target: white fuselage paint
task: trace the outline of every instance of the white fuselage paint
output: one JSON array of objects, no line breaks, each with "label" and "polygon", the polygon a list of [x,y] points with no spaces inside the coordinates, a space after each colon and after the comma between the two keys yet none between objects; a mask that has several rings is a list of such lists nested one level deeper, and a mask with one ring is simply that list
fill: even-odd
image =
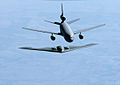
[{"label": "white fuselage paint", "polygon": [[74,38],[74,34],[72,30],[68,24],[69,23],[64,22],[60,24],[60,30],[62,35],[67,42],[72,42]]}]

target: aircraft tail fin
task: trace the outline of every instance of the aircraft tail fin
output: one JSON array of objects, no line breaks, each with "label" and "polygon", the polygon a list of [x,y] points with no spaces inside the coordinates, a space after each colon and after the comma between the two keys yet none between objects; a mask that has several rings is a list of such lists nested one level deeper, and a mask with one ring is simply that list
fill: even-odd
[{"label": "aircraft tail fin", "polygon": [[60,22],[63,23],[66,19],[66,17],[64,15],[63,4],[61,2],[61,13],[60,17],[62,21]]}]

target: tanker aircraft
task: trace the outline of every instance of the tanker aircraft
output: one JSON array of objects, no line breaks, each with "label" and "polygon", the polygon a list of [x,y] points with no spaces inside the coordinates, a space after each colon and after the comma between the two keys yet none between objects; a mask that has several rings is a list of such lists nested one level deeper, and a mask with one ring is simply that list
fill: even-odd
[{"label": "tanker aircraft", "polygon": [[66,22],[66,17],[64,16],[63,9],[63,4],[61,4],[61,12],[62,12],[60,16],[61,22],[54,22],[46,20],[44,21],[54,24],[59,25],[60,31],[61,32],[56,33],[58,32],[53,32],[40,30],[38,29],[34,29],[23,27],[23,29],[35,31],[45,33],[51,34],[51,38],[50,36],[51,40],[55,41],[54,40],[56,39],[54,35],[58,35],[63,36],[66,41],[68,42],[72,42],[74,39],[74,35],[79,34],[79,38],[82,39],[85,37],[82,35],[82,32],[84,32],[97,28],[104,26],[106,25],[104,24],[103,24],[96,26],[84,29],[75,31],[73,32],[70,26],[69,27],[70,24],[75,22],[81,19],[79,18],[69,21]]}]

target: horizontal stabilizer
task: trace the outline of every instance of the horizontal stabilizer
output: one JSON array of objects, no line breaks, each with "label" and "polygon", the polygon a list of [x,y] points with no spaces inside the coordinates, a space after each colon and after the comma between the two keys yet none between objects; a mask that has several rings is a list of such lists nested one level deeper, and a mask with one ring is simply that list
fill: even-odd
[{"label": "horizontal stabilizer", "polygon": [[81,19],[79,18],[66,22],[69,24],[73,23]]},{"label": "horizontal stabilizer", "polygon": [[53,21],[43,20],[46,22],[59,25],[61,24],[58,22],[51,22]]}]

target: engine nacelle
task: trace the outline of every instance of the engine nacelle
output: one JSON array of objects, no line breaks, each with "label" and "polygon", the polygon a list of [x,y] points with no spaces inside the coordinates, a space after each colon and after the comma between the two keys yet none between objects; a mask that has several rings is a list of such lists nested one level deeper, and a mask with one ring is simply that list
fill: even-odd
[{"label": "engine nacelle", "polygon": [[54,41],[56,39],[52,34],[51,39],[52,40]]},{"label": "engine nacelle", "polygon": [[61,46],[57,46],[57,50],[60,52],[61,52],[65,49]]},{"label": "engine nacelle", "polygon": [[60,16],[60,17],[63,23],[66,19],[64,16]]},{"label": "engine nacelle", "polygon": [[84,36],[80,34],[79,33],[79,38],[82,39],[84,38]]}]

